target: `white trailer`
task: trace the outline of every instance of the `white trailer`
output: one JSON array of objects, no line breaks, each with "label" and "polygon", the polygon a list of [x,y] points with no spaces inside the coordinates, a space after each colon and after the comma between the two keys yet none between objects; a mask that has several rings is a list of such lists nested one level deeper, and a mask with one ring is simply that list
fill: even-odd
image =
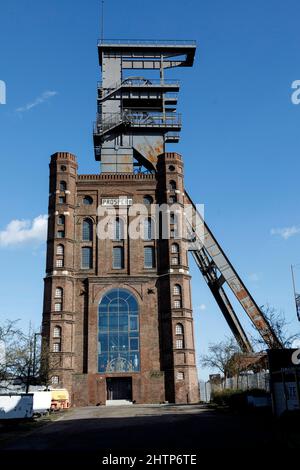
[{"label": "white trailer", "polygon": [[15,420],[24,419],[28,419],[33,417],[33,393],[27,394],[12,394],[0,395],[0,420],[10,420],[17,419]]},{"label": "white trailer", "polygon": [[33,394],[33,415],[36,416],[40,416],[46,414],[50,411],[51,407],[52,394],[51,391],[34,391]]}]

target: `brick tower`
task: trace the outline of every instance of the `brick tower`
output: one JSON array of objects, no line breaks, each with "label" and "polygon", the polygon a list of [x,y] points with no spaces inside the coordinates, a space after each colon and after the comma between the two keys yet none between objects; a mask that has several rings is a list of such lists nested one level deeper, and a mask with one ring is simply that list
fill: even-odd
[{"label": "brick tower", "polygon": [[[179,83],[165,79],[165,68],[193,65],[195,46],[193,42],[160,41],[135,42],[102,40],[98,46],[102,77],[98,90],[98,113],[94,131],[95,156],[101,163],[101,173],[78,175],[76,157],[72,154],[60,152],[52,155],[50,165],[49,220],[43,320],[43,335],[49,358],[49,377],[53,387],[63,387],[69,390],[72,403],[76,405],[109,404],[112,400],[131,401],[138,403],[159,403],[163,402],[192,403],[199,401],[198,382],[195,357],[187,238],[178,233],[178,222],[174,207],[182,210],[185,202],[183,164],[180,154],[166,152],[166,143],[178,141],[182,121],[176,112]],[[128,69],[159,70],[159,79],[128,76]],[[166,207],[167,221],[167,236],[162,235],[161,216],[155,216],[162,206]]]}]

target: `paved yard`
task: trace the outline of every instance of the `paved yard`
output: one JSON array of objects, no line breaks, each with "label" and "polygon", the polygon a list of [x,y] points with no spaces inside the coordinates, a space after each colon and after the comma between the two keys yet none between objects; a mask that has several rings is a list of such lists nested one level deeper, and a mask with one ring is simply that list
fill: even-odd
[{"label": "paved yard", "polygon": [[91,407],[72,409],[57,420],[40,425],[22,436],[17,436],[0,442],[0,450],[13,451],[47,451],[56,454],[59,450],[65,453],[82,452],[92,452],[102,454],[106,452],[131,451],[159,452],[164,453],[171,451],[178,453],[185,451],[196,452],[201,449],[228,449],[232,448],[257,449],[262,447],[266,450],[274,445],[271,419],[248,415],[242,416],[237,414],[223,413],[206,408],[200,405],[194,406],[159,406],[154,405],[148,406],[133,405],[118,407]]}]

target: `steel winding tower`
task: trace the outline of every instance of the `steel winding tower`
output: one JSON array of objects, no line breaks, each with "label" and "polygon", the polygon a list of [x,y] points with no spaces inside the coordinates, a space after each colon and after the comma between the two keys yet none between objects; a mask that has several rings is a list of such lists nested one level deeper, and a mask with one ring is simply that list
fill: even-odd
[{"label": "steel winding tower", "polygon": [[[165,144],[179,142],[179,133],[181,129],[181,118],[176,109],[180,86],[178,81],[165,79],[165,70],[176,67],[189,67],[193,65],[196,47],[195,41],[165,41],[101,40],[98,45],[99,61],[102,68],[102,81],[98,86],[98,112],[94,130],[95,159],[101,161],[101,173],[130,173],[139,171],[143,168],[150,172],[156,169],[157,156],[165,152]],[[155,71],[159,73],[159,78],[150,79],[140,76],[132,76],[127,73],[132,70],[140,70]]]}]

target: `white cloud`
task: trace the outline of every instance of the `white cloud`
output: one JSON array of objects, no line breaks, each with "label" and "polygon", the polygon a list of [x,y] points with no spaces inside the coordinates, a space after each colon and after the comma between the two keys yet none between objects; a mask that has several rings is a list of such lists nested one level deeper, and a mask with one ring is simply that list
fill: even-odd
[{"label": "white cloud", "polygon": [[271,235],[277,235],[281,236],[284,240],[286,240],[295,235],[296,235],[300,234],[300,227],[294,226],[290,226],[292,227],[279,228],[271,229]]},{"label": "white cloud", "polygon": [[3,247],[17,245],[24,243],[33,241],[40,242],[46,240],[47,232],[47,227],[48,215],[41,215],[31,220],[13,220],[8,224],[4,230],[0,231],[0,246]]},{"label": "white cloud", "polygon": [[207,309],[205,308],[207,308],[205,304],[201,304],[197,306],[196,306],[195,310],[198,311],[196,310],[203,311]]},{"label": "white cloud", "polygon": [[26,112],[39,105],[42,104],[51,98],[57,95],[59,93],[56,91],[45,91],[33,101],[26,104],[25,106],[17,108],[16,111],[20,113]]},{"label": "white cloud", "polygon": [[261,280],[261,274],[259,273],[257,273],[253,272],[255,273],[251,273],[248,275],[248,279],[253,282],[257,282]]}]

